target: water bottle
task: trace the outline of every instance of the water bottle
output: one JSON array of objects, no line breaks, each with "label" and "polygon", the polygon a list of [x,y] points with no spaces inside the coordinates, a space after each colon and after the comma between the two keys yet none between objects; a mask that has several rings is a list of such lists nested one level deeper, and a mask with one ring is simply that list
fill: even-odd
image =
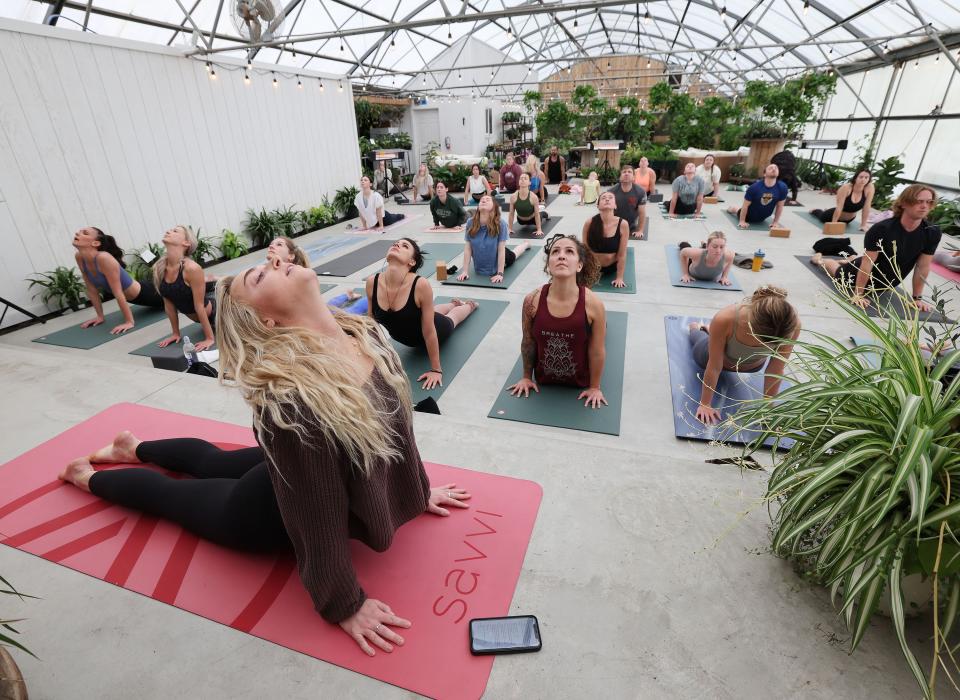
[{"label": "water bottle", "polygon": [[199,362],[199,360],[195,346],[192,342],[189,337],[185,335],[183,339],[182,347],[184,356],[187,361],[187,370],[194,364]]},{"label": "water bottle", "polygon": [[758,249],[754,254],[752,262],[752,271],[757,272],[761,270],[765,254],[762,249]]}]

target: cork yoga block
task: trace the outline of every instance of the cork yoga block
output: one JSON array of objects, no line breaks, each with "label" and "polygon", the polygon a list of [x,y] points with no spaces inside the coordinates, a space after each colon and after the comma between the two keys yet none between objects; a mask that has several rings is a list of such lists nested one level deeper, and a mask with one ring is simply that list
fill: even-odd
[{"label": "cork yoga block", "polygon": [[706,203],[710,204],[714,204],[718,203],[718,197],[714,196],[706,196],[703,198],[703,202]]},{"label": "cork yoga block", "polygon": [[829,222],[824,224],[823,229],[823,233],[826,235],[843,235],[846,231],[846,223],[840,222]]},{"label": "cork yoga block", "polygon": [[789,238],[792,231],[790,229],[782,228],[774,228],[770,230],[770,237]]}]

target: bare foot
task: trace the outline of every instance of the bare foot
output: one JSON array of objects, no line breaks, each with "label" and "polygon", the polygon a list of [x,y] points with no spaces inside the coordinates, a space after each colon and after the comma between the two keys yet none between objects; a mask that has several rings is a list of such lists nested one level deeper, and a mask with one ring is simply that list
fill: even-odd
[{"label": "bare foot", "polygon": [[354,301],[359,299],[363,296],[355,291],[351,290],[347,292],[347,297],[349,301]]},{"label": "bare foot", "polygon": [[813,255],[810,260],[810,264],[817,266],[822,266],[823,257],[822,253],[817,252]]},{"label": "bare foot", "polygon": [[95,472],[89,460],[86,457],[73,460],[67,466],[58,476],[59,479],[72,484],[85,491],[89,492],[89,482],[90,478]]},{"label": "bare foot", "polygon": [[89,461],[93,463],[141,463],[136,454],[136,447],[142,442],[129,431],[123,431],[116,436],[111,444],[98,450],[90,455]]},{"label": "bare foot", "polygon": [[688,332],[692,332],[696,331],[703,330],[708,332],[708,327],[703,324],[699,322],[692,322],[688,324]]}]

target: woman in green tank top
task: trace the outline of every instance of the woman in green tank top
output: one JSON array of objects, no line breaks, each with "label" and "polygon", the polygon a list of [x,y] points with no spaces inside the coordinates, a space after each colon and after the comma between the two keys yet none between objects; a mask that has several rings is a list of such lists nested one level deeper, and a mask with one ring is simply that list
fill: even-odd
[{"label": "woman in green tank top", "polygon": [[535,236],[540,238],[544,235],[541,225],[541,220],[539,208],[539,198],[530,189],[530,177],[527,172],[520,175],[518,190],[511,197],[508,218],[508,230],[513,231],[513,223],[515,215],[520,226],[536,226]]}]

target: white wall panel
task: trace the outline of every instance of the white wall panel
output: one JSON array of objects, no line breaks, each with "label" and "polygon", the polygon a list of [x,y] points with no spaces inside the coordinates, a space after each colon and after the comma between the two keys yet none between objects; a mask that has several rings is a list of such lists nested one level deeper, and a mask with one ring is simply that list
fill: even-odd
[{"label": "white wall panel", "polygon": [[[115,236],[126,250],[159,240],[165,229],[180,222],[203,228],[204,235],[217,235],[224,228],[240,231],[246,208],[311,207],[343,186],[357,184],[360,175],[352,94],[347,80],[338,92],[336,76],[304,75],[302,90],[293,77],[278,75],[280,87],[273,89],[268,66],[255,66],[251,85],[244,85],[242,64],[219,66],[216,81],[209,78],[202,62],[187,59],[176,50],[9,20],[0,20],[0,244],[5,252],[0,267],[0,295],[32,310],[44,310],[31,300],[24,277],[73,263],[70,234],[84,225],[96,225]],[[11,311],[5,323],[19,320]],[[320,92],[318,79],[324,79],[326,90]]]},{"label": "white wall panel", "polygon": [[915,61],[911,61],[903,67],[889,113],[891,115],[924,115],[943,103],[950,74],[954,70],[952,64],[945,60],[936,61],[934,55],[919,59],[919,68],[915,69]]},{"label": "white wall panel", "polygon": [[877,159],[881,160],[891,156],[898,156],[904,164],[903,178],[916,179],[920,161],[929,138],[934,124],[933,120],[905,120],[887,122],[882,134],[877,151]]},{"label": "white wall panel", "polygon": [[957,173],[960,169],[960,140],[957,136],[957,120],[944,120],[937,123],[930,140],[926,155],[915,179],[937,186],[948,187],[956,191],[960,185],[960,178]]}]

